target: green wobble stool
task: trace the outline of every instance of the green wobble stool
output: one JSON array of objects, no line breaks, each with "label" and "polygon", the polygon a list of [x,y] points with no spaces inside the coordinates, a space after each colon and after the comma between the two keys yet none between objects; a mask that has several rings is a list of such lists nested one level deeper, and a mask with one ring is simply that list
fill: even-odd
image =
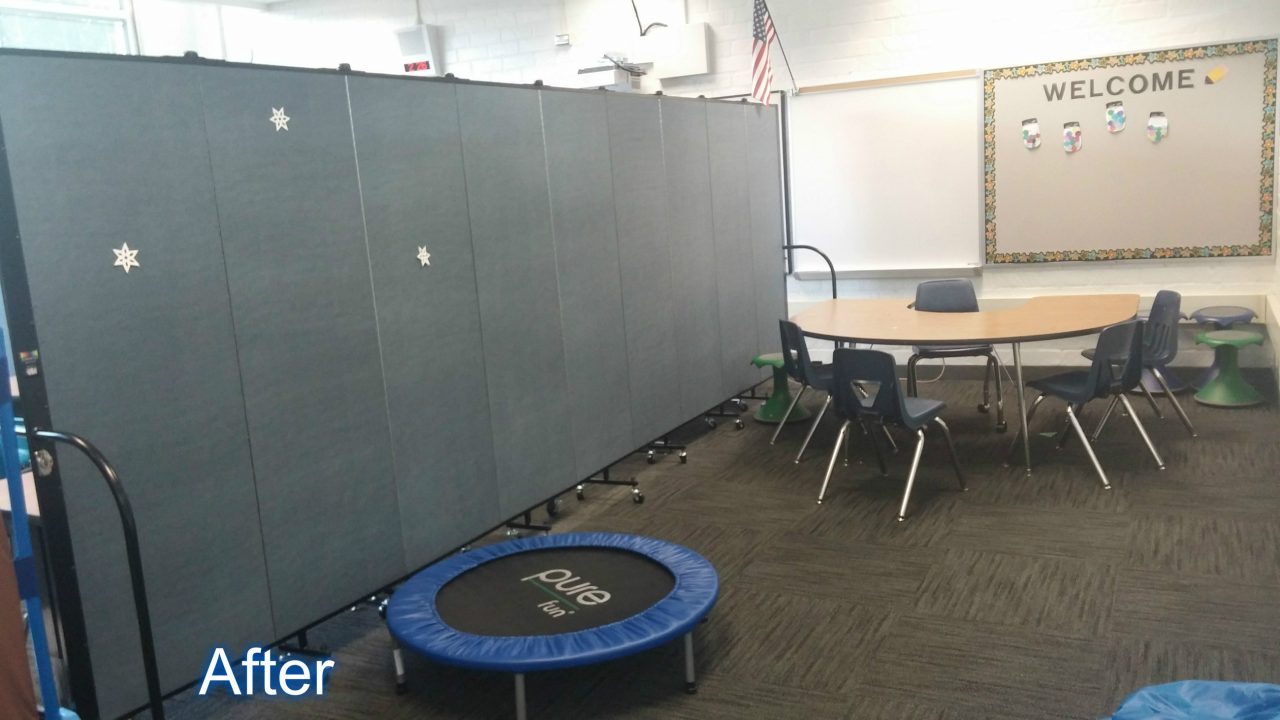
[{"label": "green wobble stool", "polygon": [[[792,403],[793,397],[790,391],[782,353],[770,353],[757,356],[750,362],[757,367],[772,367],[773,387],[768,399],[760,407],[754,416],[757,421],[769,423],[779,423]],[[805,407],[797,405],[788,419],[788,423],[796,422],[810,418],[811,414]]]},{"label": "green wobble stool", "polygon": [[1202,404],[1218,407],[1244,407],[1263,403],[1263,396],[1244,379],[1239,370],[1238,358],[1239,348],[1250,345],[1260,345],[1263,341],[1263,335],[1257,332],[1240,330],[1218,330],[1200,333],[1196,342],[1215,348],[1214,366],[1219,372],[1195,394],[1195,400]]}]

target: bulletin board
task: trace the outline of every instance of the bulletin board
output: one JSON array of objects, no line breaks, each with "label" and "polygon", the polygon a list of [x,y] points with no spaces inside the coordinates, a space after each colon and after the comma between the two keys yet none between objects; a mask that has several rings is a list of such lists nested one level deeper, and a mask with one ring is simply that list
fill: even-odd
[{"label": "bulletin board", "polygon": [[1276,72],[1276,39],[1118,55],[984,71],[985,256],[988,263],[1008,263],[1272,255]]}]

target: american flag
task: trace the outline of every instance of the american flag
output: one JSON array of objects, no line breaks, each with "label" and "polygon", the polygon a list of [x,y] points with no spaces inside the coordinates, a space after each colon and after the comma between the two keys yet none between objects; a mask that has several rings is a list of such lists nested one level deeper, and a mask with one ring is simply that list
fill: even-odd
[{"label": "american flag", "polygon": [[772,69],[770,59],[770,48],[775,36],[774,26],[764,0],[755,0],[753,22],[753,45],[752,98],[768,106],[772,81]]}]

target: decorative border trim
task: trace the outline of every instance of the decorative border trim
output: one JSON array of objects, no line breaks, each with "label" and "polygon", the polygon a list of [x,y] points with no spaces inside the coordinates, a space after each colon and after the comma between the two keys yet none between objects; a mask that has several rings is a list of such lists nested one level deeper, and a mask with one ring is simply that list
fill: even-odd
[{"label": "decorative border trim", "polygon": [[[986,262],[994,264],[1076,261],[1254,256],[1272,255],[1272,233],[1274,181],[1277,57],[1277,39],[1193,47],[997,69],[984,71],[984,196],[985,252]],[[1006,253],[997,251],[995,175],[995,80],[1047,75],[1098,68],[1121,67],[1220,56],[1254,54],[1265,53],[1260,180],[1259,235],[1256,244],[1157,248],[1133,248]]]}]

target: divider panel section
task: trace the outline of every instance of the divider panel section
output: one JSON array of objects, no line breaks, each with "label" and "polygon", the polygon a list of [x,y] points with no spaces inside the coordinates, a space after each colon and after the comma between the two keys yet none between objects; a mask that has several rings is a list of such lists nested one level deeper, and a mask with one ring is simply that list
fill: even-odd
[{"label": "divider panel section", "polygon": [[416,569],[473,538],[485,521],[497,523],[499,511],[475,275],[455,90],[451,84],[354,77],[348,80],[389,409],[403,540],[408,567]]},{"label": "divider panel section", "polygon": [[560,309],[555,248],[551,230],[549,189],[538,93],[520,88],[464,84],[456,87],[479,296],[481,324],[501,512],[505,517],[517,514],[576,481]]},{"label": "divider panel section", "polygon": [[[405,569],[379,349],[344,76],[250,68],[207,67],[201,73],[210,145],[277,633],[289,633],[398,578]],[[272,121],[272,115],[288,117],[287,128]]]},{"label": "divider panel section", "polygon": [[633,449],[627,348],[612,172],[609,129],[605,94],[546,90],[541,92],[551,194],[552,224],[555,242],[577,478],[584,478],[606,467]]},{"label": "divider panel section", "polygon": [[712,210],[707,126],[706,101],[663,97],[660,101],[668,198],[668,228],[671,246],[674,310],[682,416],[688,419],[724,400],[718,301],[715,243]]},{"label": "divider panel section", "polygon": [[[2,122],[31,297],[9,299],[10,320],[28,312],[38,331],[41,374],[23,377],[31,423],[82,435],[98,446],[119,473],[135,512],[163,689],[172,690],[199,674],[212,645],[240,646],[273,638],[267,581],[230,308],[196,70],[186,65],[7,55],[0,59],[0,96],[5,99]],[[120,518],[101,475],[76,451],[61,445],[58,465],[76,565],[59,567],[59,573],[76,573],[100,715],[113,718],[147,701]],[[48,394],[49,418],[31,404],[40,381]],[[42,491],[48,511],[60,503]],[[116,260],[122,255],[136,259],[137,266]],[[78,660],[86,648],[71,648]]]}]

